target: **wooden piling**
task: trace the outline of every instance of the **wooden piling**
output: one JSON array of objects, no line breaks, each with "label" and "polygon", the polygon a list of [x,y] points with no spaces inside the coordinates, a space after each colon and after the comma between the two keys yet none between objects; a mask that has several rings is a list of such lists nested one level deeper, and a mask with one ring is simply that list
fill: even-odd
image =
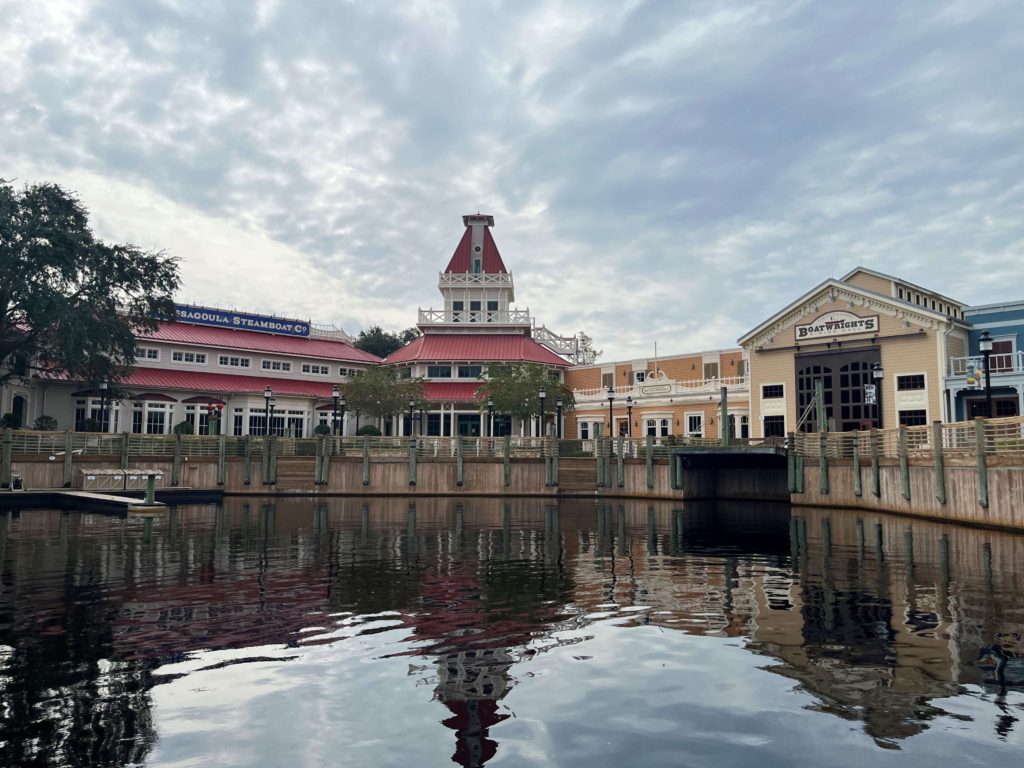
[{"label": "wooden piling", "polygon": [[855,497],[861,497],[863,492],[862,483],[860,453],[860,449],[859,445],[860,439],[860,432],[858,431],[853,434],[853,447],[852,451],[853,463],[853,471],[854,493]]},{"label": "wooden piling", "polygon": [[822,431],[819,435],[819,490],[822,495],[827,495],[829,492],[829,475],[828,452],[828,434]]},{"label": "wooden piling", "polygon": [[986,457],[985,456],[985,421],[980,418],[976,418],[975,423],[976,457],[978,477],[978,501],[980,506],[987,509],[989,505],[988,480]]},{"label": "wooden piling", "polygon": [[901,424],[898,431],[898,449],[900,469],[901,491],[902,497],[908,501],[911,497],[911,493],[907,439],[907,427]]},{"label": "wooden piling", "polygon": [[947,498],[944,466],[942,421],[934,421],[932,424],[932,439],[934,459],[935,484],[936,492],[936,500],[941,504],[946,504]]},{"label": "wooden piling", "polygon": [[646,475],[646,483],[648,489],[654,489],[654,472],[653,457],[654,439],[652,435],[647,435],[645,445]]},{"label": "wooden piling", "polygon": [[[218,436],[218,457],[216,475],[216,481],[218,486],[224,486],[226,482],[226,436],[222,434]],[[129,435],[125,434],[125,444],[127,445]]]}]

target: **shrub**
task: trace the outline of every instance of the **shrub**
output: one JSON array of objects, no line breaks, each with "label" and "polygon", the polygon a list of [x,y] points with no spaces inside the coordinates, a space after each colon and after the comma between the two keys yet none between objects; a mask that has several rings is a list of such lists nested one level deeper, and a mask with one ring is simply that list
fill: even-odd
[{"label": "shrub", "polygon": [[91,418],[87,418],[82,423],[81,432],[101,432],[101,425],[98,420]]},{"label": "shrub", "polygon": [[323,423],[316,426],[313,431],[315,435],[322,436],[330,435],[332,431],[331,427],[327,423]]},{"label": "shrub", "polygon": [[177,435],[190,435],[194,434],[194,429],[191,423],[187,420],[183,420],[175,425],[172,432]]},{"label": "shrub", "polygon": [[13,429],[21,429],[21,420],[12,413],[5,413],[0,419],[0,428]]},{"label": "shrub", "polygon": [[381,433],[380,429],[373,425],[364,425],[359,428],[356,433],[359,436],[381,436]]},{"label": "shrub", "polygon": [[56,418],[48,415],[40,415],[35,421],[33,427],[34,430],[45,431],[53,431],[58,429],[58,422]]}]

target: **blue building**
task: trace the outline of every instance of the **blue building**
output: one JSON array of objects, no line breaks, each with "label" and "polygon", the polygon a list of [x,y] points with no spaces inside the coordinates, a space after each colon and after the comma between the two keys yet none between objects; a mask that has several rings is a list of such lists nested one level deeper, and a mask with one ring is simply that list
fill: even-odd
[{"label": "blue building", "polygon": [[950,358],[946,384],[952,403],[951,411],[956,420],[972,419],[977,416],[985,416],[985,395],[984,360],[979,348],[979,337],[987,330],[994,341],[990,361],[993,408],[996,417],[1017,416],[1024,412],[1024,301],[975,306],[964,310],[964,320],[971,324],[968,336],[968,356]]}]

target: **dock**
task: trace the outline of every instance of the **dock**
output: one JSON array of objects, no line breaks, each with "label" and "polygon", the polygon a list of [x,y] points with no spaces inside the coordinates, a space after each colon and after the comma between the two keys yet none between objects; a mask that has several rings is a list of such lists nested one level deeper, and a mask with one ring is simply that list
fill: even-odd
[{"label": "dock", "polygon": [[160,489],[156,491],[157,500],[147,504],[143,492],[108,493],[61,488],[44,488],[22,491],[0,492],[0,509],[15,509],[22,510],[52,508],[67,510],[79,510],[118,516],[158,514],[165,512],[170,504],[218,503],[222,498],[222,493],[188,488]]}]

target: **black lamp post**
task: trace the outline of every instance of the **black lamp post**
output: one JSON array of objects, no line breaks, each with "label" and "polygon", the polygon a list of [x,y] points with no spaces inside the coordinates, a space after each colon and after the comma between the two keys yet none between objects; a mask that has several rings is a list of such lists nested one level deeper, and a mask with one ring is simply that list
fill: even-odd
[{"label": "black lamp post", "polygon": [[341,436],[344,437],[345,431],[345,411],[347,402],[343,393],[342,393],[339,401],[340,409],[340,428]]},{"label": "black lamp post", "polygon": [[276,407],[276,400],[272,397],[269,402],[269,413],[268,430],[268,434],[271,434],[271,430],[273,429],[273,423],[274,415]]},{"label": "black lamp post", "polygon": [[872,368],[872,374],[875,386],[876,402],[876,414],[879,430],[883,425],[882,390],[884,371],[880,363],[875,363]]},{"label": "black lamp post", "polygon": [[337,436],[338,430],[338,413],[340,394],[340,390],[337,384],[334,384],[331,392],[333,401],[332,430],[332,435]]},{"label": "black lamp post", "polygon": [[273,396],[273,391],[269,385],[264,388],[263,396],[265,401],[265,435],[269,435],[270,431],[270,426],[271,404]]},{"label": "black lamp post", "polygon": [[563,433],[562,421],[563,401],[560,396],[556,401],[557,420],[556,427],[556,432],[558,439],[562,439]]},{"label": "black lamp post", "polygon": [[609,432],[608,434],[609,438],[613,437],[614,424],[613,411],[613,405],[615,398],[615,393],[613,385],[608,387],[607,397],[609,405]]},{"label": "black lamp post", "polygon": [[546,393],[544,388],[542,385],[538,393],[540,406],[540,437],[546,437],[545,422],[545,403]]},{"label": "black lamp post", "polygon": [[414,432],[414,414],[415,402],[411,397],[408,402],[408,406],[409,410],[408,414],[409,420],[409,436],[413,436]]},{"label": "black lamp post", "polygon": [[492,397],[488,396],[487,402],[488,416],[488,420],[487,437],[493,437],[493,414],[494,406]]},{"label": "black lamp post", "polygon": [[627,419],[627,437],[631,439],[631,428],[632,420],[631,415],[632,409],[634,402],[630,394],[626,397]]},{"label": "black lamp post", "polygon": [[979,348],[983,356],[984,364],[986,406],[985,410],[987,418],[994,418],[993,410],[991,386],[991,376],[990,359],[993,348],[993,340],[989,332],[985,329],[979,338]]},{"label": "black lamp post", "polygon": [[[99,384],[99,432],[106,432],[106,391],[111,385],[102,380]],[[988,348],[992,348],[990,344]]]}]

